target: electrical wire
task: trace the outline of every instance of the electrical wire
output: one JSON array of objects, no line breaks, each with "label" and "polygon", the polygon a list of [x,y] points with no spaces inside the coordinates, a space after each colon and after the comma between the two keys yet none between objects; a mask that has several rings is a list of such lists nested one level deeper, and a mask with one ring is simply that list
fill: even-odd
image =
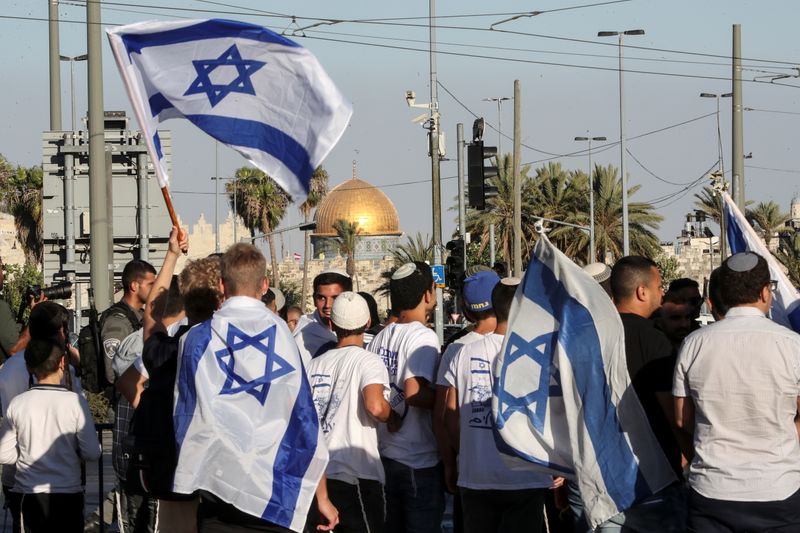
[{"label": "electrical wire", "polygon": [[665,179],[657,175],[642,163],[630,150],[626,148],[626,151],[637,164],[650,175],[656,179],[660,181],[671,185],[680,186],[687,185],[691,184],[695,180],[687,182],[676,182]]},{"label": "electrical wire", "polygon": [[663,208],[682,198],[705,179],[707,178],[708,173],[718,165],[718,161],[716,161],[695,180],[691,182],[685,187],[679,190],[660,197],[655,198],[646,202],[654,205],[666,202],[670,202],[659,207]]},{"label": "electrical wire", "polygon": [[767,167],[749,165],[745,165],[745,168],[757,169],[775,172],[790,173],[796,174],[800,174],[800,170],[786,169]]},{"label": "electrical wire", "polygon": [[744,111],[753,111],[767,113],[781,114],[792,115],[800,115],[800,112],[796,112],[780,110],[773,110],[761,109],[757,108],[743,107]]}]

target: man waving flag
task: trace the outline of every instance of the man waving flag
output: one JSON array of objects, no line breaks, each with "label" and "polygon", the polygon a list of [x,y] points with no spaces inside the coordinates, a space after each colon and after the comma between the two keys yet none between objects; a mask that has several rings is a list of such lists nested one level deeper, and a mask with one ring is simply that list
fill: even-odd
[{"label": "man waving flag", "polygon": [[263,27],[237,21],[210,19],[167,22],[143,22],[107,30],[112,49],[137,118],[142,129],[162,189],[168,185],[168,172],[157,131],[157,124],[170,118],[185,118],[219,141],[236,150],[255,166],[269,175],[298,202],[307,196],[310,176],[335,145],[348,125],[352,109],[313,55],[300,45]]},{"label": "man waving flag", "polygon": [[770,314],[774,321],[800,334],[800,298],[797,291],[790,281],[783,268],[767,248],[728,193],[724,191],[719,191],[723,201],[727,237],[730,244],[730,250],[732,254],[748,251],[754,252],[765,258],[769,267],[772,280],[776,282]]},{"label": "man waving flag", "polygon": [[589,524],[592,528],[675,481],[675,477],[650,428],[646,415],[631,385],[626,363],[623,325],[613,305],[601,286],[562,253],[542,234],[535,246],[529,267],[517,291],[510,311],[509,326],[494,371],[494,393],[492,405],[498,447],[504,452],[540,466],[543,471],[577,480]]}]

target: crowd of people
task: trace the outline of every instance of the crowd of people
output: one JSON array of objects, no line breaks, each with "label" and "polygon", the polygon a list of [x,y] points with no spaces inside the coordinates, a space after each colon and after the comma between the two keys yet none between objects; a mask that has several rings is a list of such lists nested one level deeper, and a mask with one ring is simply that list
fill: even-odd
[{"label": "crowd of people", "polygon": [[[306,315],[267,281],[265,257],[251,245],[235,244],[227,252],[192,261],[176,276],[177,258],[189,248],[185,233],[173,227],[164,263],[158,271],[144,261],[132,261],[123,269],[123,297],[100,317],[100,333],[107,379],[114,385],[113,465],[118,481],[116,513],[123,532],[317,531],[411,533],[441,532],[447,500],[452,500],[453,530],[466,533],[551,531],[583,533],[589,530],[577,481],[545,473],[534,465],[509,464],[497,447],[492,408],[494,366],[510,326],[509,315],[520,280],[477,265],[467,269],[459,295],[466,326],[442,346],[429,324],[438,299],[430,266],[418,261],[397,267],[389,281],[390,312],[384,321],[371,294],[353,291],[353,281],[343,271],[326,271],[313,278],[313,312]],[[611,297],[624,329],[626,363],[632,387],[677,481],[594,528],[602,532],[800,532],[800,335],[769,320],[773,284],[765,258],[748,252],[733,255],[711,274],[704,299],[697,281],[678,278],[664,291],[658,265],[643,256],[622,257],[613,266],[597,263],[583,267]],[[19,343],[4,342],[8,356],[0,369],[2,489],[17,532],[83,531],[82,462],[98,460],[101,451],[87,402],[80,388],[81,354],[67,342],[70,315],[62,305],[38,300]],[[716,322],[702,328],[699,319],[704,304]]]}]

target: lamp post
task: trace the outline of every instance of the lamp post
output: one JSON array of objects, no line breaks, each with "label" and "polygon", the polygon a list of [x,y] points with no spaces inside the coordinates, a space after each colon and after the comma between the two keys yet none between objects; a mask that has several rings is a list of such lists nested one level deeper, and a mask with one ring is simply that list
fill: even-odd
[{"label": "lamp post", "polygon": [[72,131],[75,131],[75,124],[76,120],[75,113],[75,97],[74,74],[74,63],[77,61],[85,61],[89,58],[87,54],[84,54],[76,56],[70,56],[60,55],[59,58],[62,61],[68,61],[70,64],[70,76],[71,98],[71,127]]},{"label": "lamp post", "polygon": [[720,171],[724,177],[724,156],[720,123],[720,98],[729,98],[733,96],[733,93],[718,94],[702,92],[699,96],[703,98],[714,98],[716,101],[716,119],[718,139],[718,163]]},{"label": "lamp post", "polygon": [[622,187],[623,232],[623,255],[627,256],[630,252],[628,197],[627,177],[625,169],[626,153],[625,122],[624,91],[623,50],[623,36],[643,35],[646,33],[641,29],[632,29],[634,30],[616,31],[599,31],[597,37],[607,37],[618,36],[619,72],[619,105],[620,127],[620,168]]},{"label": "lamp post", "polygon": [[502,102],[512,99],[508,97],[488,97],[481,100],[488,102],[496,102],[497,104],[498,122],[497,120],[498,142],[498,155],[502,155],[501,144],[502,144],[501,121],[501,106]]},{"label": "lamp post", "polygon": [[258,239],[265,238],[272,235],[280,234],[297,229],[304,231],[312,231],[316,229],[317,225],[317,221],[310,221],[301,223],[284,228],[279,229],[271,232],[253,237],[249,240],[253,243]]},{"label": "lamp post", "polygon": [[591,145],[592,141],[605,141],[608,139],[604,136],[595,137],[589,136],[587,130],[587,136],[578,136],[574,138],[575,141],[588,142],[589,175],[588,173],[589,183],[589,200],[590,211],[589,215],[590,219],[590,239],[589,252],[587,264],[592,263],[596,261],[595,241],[595,227],[594,204],[594,187],[592,159]]}]

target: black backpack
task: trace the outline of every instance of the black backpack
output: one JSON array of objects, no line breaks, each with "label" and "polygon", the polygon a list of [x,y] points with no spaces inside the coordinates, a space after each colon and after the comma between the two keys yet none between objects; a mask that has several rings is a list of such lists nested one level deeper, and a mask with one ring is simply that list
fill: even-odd
[{"label": "black backpack", "polygon": [[134,331],[141,327],[140,320],[133,310],[126,304],[121,301],[114,304],[106,310],[98,317],[96,309],[91,305],[90,310],[89,324],[80,329],[78,336],[78,348],[81,360],[81,380],[82,388],[93,393],[107,392],[109,388],[114,385],[107,380],[105,365],[105,355],[101,343],[101,333],[105,319],[118,309],[123,311],[133,327]]}]

